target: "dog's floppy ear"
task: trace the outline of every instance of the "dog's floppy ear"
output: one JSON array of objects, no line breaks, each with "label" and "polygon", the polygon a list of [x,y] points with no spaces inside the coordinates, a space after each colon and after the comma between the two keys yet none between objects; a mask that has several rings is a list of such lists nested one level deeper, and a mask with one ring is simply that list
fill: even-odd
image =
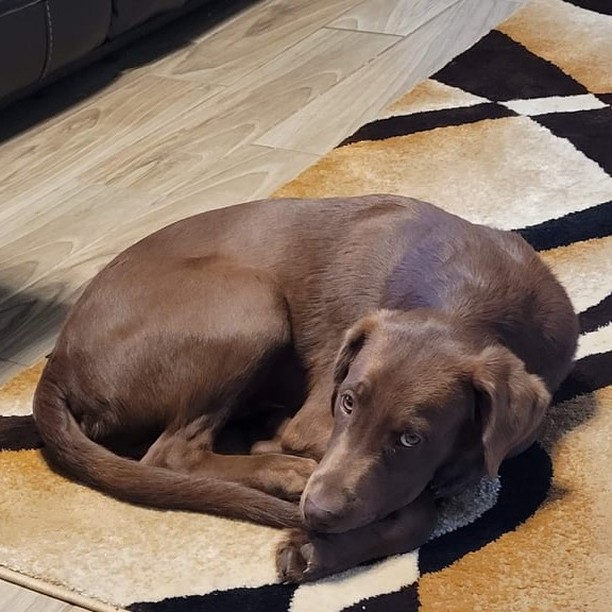
[{"label": "dog's floppy ear", "polygon": [[377,325],[376,315],[370,315],[361,319],[352,327],[348,331],[345,335],[342,345],[337,356],[334,368],[334,386],[337,387],[347,376],[352,363],[370,335]]},{"label": "dog's floppy ear", "polygon": [[530,374],[525,370],[524,363],[509,350],[502,346],[488,346],[477,358],[473,373],[473,381],[476,388],[482,425],[482,439],[484,450],[485,465],[488,475],[495,478],[502,460],[512,451],[519,449],[522,445],[532,441],[532,437],[541,423],[546,409],[550,403],[551,397],[542,380],[537,376]]}]

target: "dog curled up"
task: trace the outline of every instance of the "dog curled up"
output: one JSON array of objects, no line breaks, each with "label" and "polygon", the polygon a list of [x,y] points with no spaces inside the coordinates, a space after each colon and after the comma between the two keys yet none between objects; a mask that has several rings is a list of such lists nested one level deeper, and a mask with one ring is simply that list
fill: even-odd
[{"label": "dog curled up", "polygon": [[122,252],[95,277],[72,309],[43,372],[35,395],[34,416],[49,461],[68,475],[119,499],[155,507],[212,513],[289,529],[277,551],[277,568],[283,581],[298,582],[319,578],[370,560],[415,549],[429,538],[436,519],[436,499],[455,494],[485,475],[496,476],[501,461],[526,449],[534,441],[551,397],[570,369],[577,342],[577,319],[565,291],[530,246],[517,234],[476,225],[426,203],[398,196],[371,196],[314,200],[265,200],[200,214],[167,226]]}]

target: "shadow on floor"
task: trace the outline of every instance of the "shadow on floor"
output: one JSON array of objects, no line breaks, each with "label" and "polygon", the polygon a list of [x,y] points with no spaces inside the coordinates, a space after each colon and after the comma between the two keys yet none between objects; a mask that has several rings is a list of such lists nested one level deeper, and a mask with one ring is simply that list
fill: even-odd
[{"label": "shadow on floor", "polygon": [[29,360],[24,358],[27,350],[39,346],[43,352],[44,347],[51,344],[53,339],[66,317],[69,306],[58,299],[61,293],[60,288],[49,285],[43,287],[34,292],[23,291],[15,293],[11,287],[0,284],[0,359],[24,363]]}]

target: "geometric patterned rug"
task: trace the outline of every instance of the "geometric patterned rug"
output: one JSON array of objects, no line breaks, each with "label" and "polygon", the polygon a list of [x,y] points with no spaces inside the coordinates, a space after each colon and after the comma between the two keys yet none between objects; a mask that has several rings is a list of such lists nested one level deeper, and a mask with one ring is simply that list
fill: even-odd
[{"label": "geometric patterned rug", "polygon": [[[470,220],[520,232],[539,252],[565,286],[580,317],[581,334],[575,367],[553,400],[541,438],[527,452],[503,464],[498,481],[486,481],[447,504],[435,536],[417,551],[391,558],[322,581],[297,587],[277,584],[272,552],[281,534],[276,530],[209,516],[137,508],[106,497],[54,474],[44,465],[32,439],[0,437],[0,572],[0,576],[102,611],[121,607],[138,612],[172,612],[249,610],[253,612],[471,610],[503,611],[554,610],[609,611],[612,599],[612,476],[610,468],[612,456],[612,3],[607,0],[534,0],[431,78],[401,98],[275,195],[297,197],[346,196],[377,192],[397,193],[429,201]],[[41,369],[37,365],[0,390],[0,415],[30,414],[33,389]]]}]

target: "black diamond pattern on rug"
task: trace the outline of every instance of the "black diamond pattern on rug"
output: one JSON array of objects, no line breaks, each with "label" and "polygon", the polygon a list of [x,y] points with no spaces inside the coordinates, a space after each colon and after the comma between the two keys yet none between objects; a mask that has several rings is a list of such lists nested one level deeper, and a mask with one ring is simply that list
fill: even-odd
[{"label": "black diamond pattern on rug", "polygon": [[268,585],[257,588],[240,588],[223,591],[218,591],[202,596],[191,596],[170,598],[157,602],[145,602],[132,604],[127,609],[133,612],[216,612],[233,610],[243,612],[275,612],[289,609],[290,602],[296,587],[288,585]]},{"label": "black diamond pattern on rug", "polygon": [[597,162],[603,169],[612,175],[612,108],[603,108],[592,110],[578,111],[567,113],[554,113],[536,116],[533,119],[550,130],[553,134],[567,139],[578,149],[591,159]]},{"label": "black diamond pattern on rug", "polygon": [[492,31],[485,37],[470,49],[462,54],[433,76],[434,79],[446,84],[494,101],[501,101],[556,96],[568,96],[588,93],[586,88],[566,74],[557,66],[534,54],[518,43],[499,31]]},{"label": "black diamond pattern on rug", "polygon": [[431,130],[436,128],[468,124],[488,119],[497,119],[518,114],[506,107],[495,103],[482,103],[476,105],[394,116],[384,119],[374,121],[365,125],[341,143],[338,147],[357,142],[367,140],[371,141],[382,140],[398,136],[404,136],[414,133]]},{"label": "black diamond pattern on rug", "polygon": [[533,248],[539,251],[566,246],[576,242],[612,235],[612,201],[593,206],[581,211],[570,213],[562,217],[549,220],[517,231]]},{"label": "black diamond pattern on rug", "polygon": [[612,107],[612,93],[607,93],[605,94],[598,94],[597,97],[601,100],[607,104]]},{"label": "black diamond pattern on rug", "polygon": [[581,333],[588,333],[596,330],[611,322],[612,322],[612,293],[598,303],[590,307],[579,315],[580,327]]},{"label": "black diamond pattern on rug", "polygon": [[577,6],[582,8],[608,15],[612,15],[612,2],[609,0],[565,0],[569,3]]},{"label": "black diamond pattern on rug", "polygon": [[416,612],[419,608],[418,590],[416,584],[411,584],[395,592],[385,594],[372,598],[362,600],[351,606],[341,612],[392,612],[396,611],[409,612]]}]

